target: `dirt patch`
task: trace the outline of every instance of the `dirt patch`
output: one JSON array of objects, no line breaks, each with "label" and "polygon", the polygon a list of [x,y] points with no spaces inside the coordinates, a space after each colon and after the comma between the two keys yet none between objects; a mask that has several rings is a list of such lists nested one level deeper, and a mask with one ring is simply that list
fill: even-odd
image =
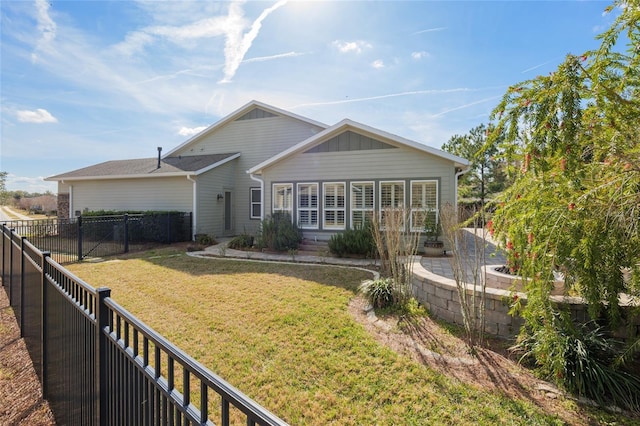
[{"label": "dirt patch", "polygon": [[41,387],[30,358],[28,354],[24,340],[20,338],[20,331],[6,294],[4,290],[0,288],[0,425],[56,425],[55,420],[49,408],[47,401],[43,400]]},{"label": "dirt patch", "polygon": [[397,352],[413,359],[449,377],[455,378],[461,382],[478,388],[485,392],[499,392],[511,398],[526,400],[539,407],[546,413],[556,415],[568,424],[575,425],[599,424],[596,420],[587,414],[568,408],[567,396],[553,385],[536,377],[514,359],[507,349],[507,342],[496,340],[487,342],[488,349],[479,349],[475,356],[471,355],[468,347],[462,339],[449,332],[431,318],[425,317],[409,321],[399,320],[397,316],[377,317],[365,311],[367,303],[362,297],[356,297],[349,304],[349,312],[376,340]]}]

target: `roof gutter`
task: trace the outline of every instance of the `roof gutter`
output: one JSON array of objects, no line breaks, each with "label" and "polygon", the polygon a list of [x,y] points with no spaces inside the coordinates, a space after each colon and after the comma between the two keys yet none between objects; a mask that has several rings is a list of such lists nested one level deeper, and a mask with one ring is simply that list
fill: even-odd
[{"label": "roof gutter", "polygon": [[143,174],[121,175],[88,176],[75,177],[71,176],[65,176],[57,179],[55,176],[45,178],[44,181],[76,181],[99,180],[133,179],[148,178],[155,178],[178,177],[190,176],[194,172],[170,172],[166,173],[151,173]]}]

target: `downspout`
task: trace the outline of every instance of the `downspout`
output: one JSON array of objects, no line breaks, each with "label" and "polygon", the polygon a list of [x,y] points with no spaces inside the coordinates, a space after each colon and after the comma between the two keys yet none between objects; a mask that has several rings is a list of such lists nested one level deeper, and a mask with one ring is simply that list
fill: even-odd
[{"label": "downspout", "polygon": [[186,175],[187,179],[193,183],[193,191],[192,198],[193,196],[192,209],[193,226],[192,229],[192,241],[195,241],[195,237],[197,226],[197,181],[192,178],[191,175]]},{"label": "downspout", "polygon": [[73,201],[73,185],[69,185],[69,210],[68,215],[70,220],[71,219],[74,217]]},{"label": "downspout", "polygon": [[251,179],[255,181],[260,183],[260,187],[261,201],[260,199],[261,206],[260,221],[264,220],[264,180],[258,177],[251,173],[249,175]]}]

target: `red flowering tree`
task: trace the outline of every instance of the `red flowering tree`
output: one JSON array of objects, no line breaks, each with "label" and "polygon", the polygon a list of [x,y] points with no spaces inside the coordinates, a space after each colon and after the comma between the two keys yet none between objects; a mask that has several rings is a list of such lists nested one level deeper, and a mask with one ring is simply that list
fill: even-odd
[{"label": "red flowering tree", "polygon": [[[516,265],[525,282],[528,298],[526,306],[516,305],[526,322],[520,336],[527,353],[547,375],[555,378],[572,391],[598,399],[604,395],[611,401],[631,407],[635,404],[598,387],[586,390],[579,354],[572,348],[596,330],[608,345],[607,331],[617,328],[624,316],[619,303],[622,294],[638,296],[640,285],[640,9],[637,2],[616,1],[607,11],[618,14],[613,27],[599,36],[601,48],[576,56],[570,54],[554,73],[510,87],[493,114],[495,132],[490,135],[487,148],[499,149],[510,168],[515,183],[501,196],[491,223],[493,231],[507,249],[510,265]],[[592,319],[599,319],[602,329],[582,329],[572,324],[567,314],[549,300],[554,278],[564,277],[572,292],[586,299]],[[624,352],[615,347],[619,360],[629,359],[640,347],[638,340]],[[606,375],[625,374],[614,365],[605,363]]]}]

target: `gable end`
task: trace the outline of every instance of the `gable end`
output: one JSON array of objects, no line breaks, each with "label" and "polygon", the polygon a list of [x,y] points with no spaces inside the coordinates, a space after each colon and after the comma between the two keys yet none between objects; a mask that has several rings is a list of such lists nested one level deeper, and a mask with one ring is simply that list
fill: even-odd
[{"label": "gable end", "polygon": [[395,149],[396,147],[381,141],[350,131],[347,131],[322,143],[304,152],[305,153],[337,152],[369,150],[388,149]]},{"label": "gable end", "polygon": [[236,119],[236,121],[248,120],[255,119],[275,117],[277,117],[277,115],[260,108],[255,108],[250,111],[242,116]]}]

